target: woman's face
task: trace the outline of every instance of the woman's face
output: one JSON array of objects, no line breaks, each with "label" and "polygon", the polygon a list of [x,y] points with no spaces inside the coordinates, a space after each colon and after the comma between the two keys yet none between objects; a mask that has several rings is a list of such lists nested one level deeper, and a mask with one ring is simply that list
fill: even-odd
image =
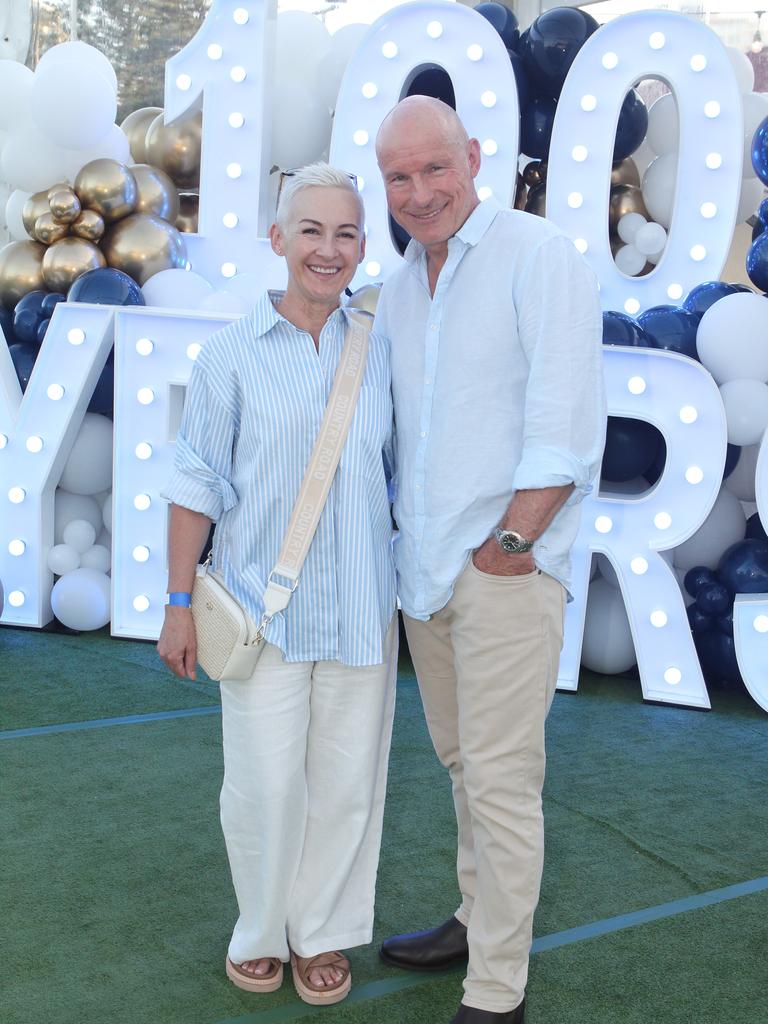
[{"label": "woman's face", "polygon": [[288,208],[286,222],[283,226],[274,224],[269,232],[274,251],[286,258],[289,276],[288,291],[297,291],[305,301],[325,305],[336,303],[341,293],[353,278],[356,268],[363,258],[365,247],[360,205],[356,197],[348,189],[326,186],[313,186],[301,190],[293,197]]}]

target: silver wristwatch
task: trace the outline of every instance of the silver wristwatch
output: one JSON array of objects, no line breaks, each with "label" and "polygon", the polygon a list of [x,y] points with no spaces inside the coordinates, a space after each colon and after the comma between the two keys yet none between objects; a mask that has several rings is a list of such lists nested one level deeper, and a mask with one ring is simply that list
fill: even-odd
[{"label": "silver wristwatch", "polygon": [[494,532],[495,539],[501,548],[505,553],[512,554],[525,553],[530,551],[533,547],[534,542],[524,537],[516,531],[512,530],[504,530],[500,528],[496,528]]}]

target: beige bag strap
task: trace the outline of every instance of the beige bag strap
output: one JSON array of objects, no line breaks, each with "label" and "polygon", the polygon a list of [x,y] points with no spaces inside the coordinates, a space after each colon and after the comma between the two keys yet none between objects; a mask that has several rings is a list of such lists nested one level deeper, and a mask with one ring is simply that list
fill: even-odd
[{"label": "beige bag strap", "polygon": [[[322,514],[348,434],[363,378],[368,350],[369,326],[363,320],[348,314],[349,319],[344,346],[337,369],[326,409],[282,545],[277,561],[269,577],[264,597],[265,613],[259,630],[261,634],[273,615],[285,609],[298,583],[298,579]],[[291,587],[280,585],[273,579],[276,574],[291,581]]]}]

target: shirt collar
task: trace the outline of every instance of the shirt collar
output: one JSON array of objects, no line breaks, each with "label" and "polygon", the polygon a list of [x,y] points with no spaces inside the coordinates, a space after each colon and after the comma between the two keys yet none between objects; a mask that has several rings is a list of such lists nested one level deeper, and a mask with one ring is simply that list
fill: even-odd
[{"label": "shirt collar", "polygon": [[[493,198],[488,198],[479,203],[453,237],[458,239],[467,246],[474,246],[480,242],[497,215],[502,209],[501,205]],[[409,263],[416,264],[425,252],[424,246],[412,237],[405,251],[404,257]]]},{"label": "shirt collar", "polygon": [[[298,330],[275,309],[272,299],[280,297],[284,293],[279,290],[270,290],[262,293],[254,306],[251,314],[255,333],[258,338],[267,335],[278,323],[285,323],[295,330]],[[331,312],[326,325],[341,318],[344,323],[349,315],[343,305]],[[346,296],[342,296],[342,302],[346,301]]]}]

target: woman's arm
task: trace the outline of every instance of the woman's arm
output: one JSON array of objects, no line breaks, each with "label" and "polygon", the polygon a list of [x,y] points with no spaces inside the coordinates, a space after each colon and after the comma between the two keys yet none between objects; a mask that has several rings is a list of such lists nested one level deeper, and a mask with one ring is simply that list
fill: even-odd
[{"label": "woman's arm", "polygon": [[[168,592],[191,592],[195,577],[195,570],[212,524],[210,517],[172,503],[170,511]],[[196,678],[197,646],[193,619],[190,608],[166,605],[164,622],[158,644],[158,653],[166,665],[179,677]]]}]

